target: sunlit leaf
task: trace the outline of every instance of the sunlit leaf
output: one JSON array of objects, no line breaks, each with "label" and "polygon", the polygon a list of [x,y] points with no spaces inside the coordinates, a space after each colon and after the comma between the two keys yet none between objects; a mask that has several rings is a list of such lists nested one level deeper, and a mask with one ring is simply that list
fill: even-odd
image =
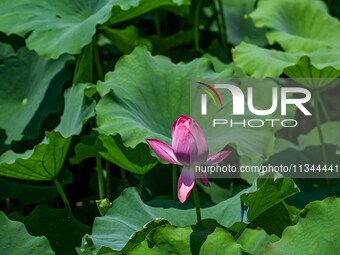
[{"label": "sunlit leaf", "polygon": [[262,48],[250,44],[242,43],[233,49],[233,57],[237,66],[241,68],[244,72],[252,77],[259,78],[271,77],[276,78],[283,74],[285,74],[292,78],[307,78],[308,83],[303,85],[313,89],[319,89],[324,87],[329,84],[331,79],[340,76],[340,54],[338,50],[334,49],[320,49],[312,52],[300,53],[292,53]]},{"label": "sunlit leaf", "polygon": [[4,213],[0,210],[0,221],[2,233],[0,236],[0,250],[1,254],[6,255],[30,255],[35,254],[48,255],[52,255],[56,254],[52,251],[49,242],[46,237],[42,236],[36,237],[30,235],[27,231],[24,224],[16,221],[12,221],[8,219]]},{"label": "sunlit leaf", "polygon": [[76,54],[80,53],[82,47],[90,43],[96,31],[96,26],[104,23],[110,19],[111,24],[127,20],[159,7],[175,7],[189,4],[188,0],[179,1],[164,0],[160,1],[132,0],[71,0],[50,1],[28,0],[20,0],[16,1],[4,0],[0,2],[0,30],[8,34],[15,34],[24,36],[30,33],[26,41],[28,48],[36,51],[39,55],[51,58],[58,58],[62,53]]},{"label": "sunlit leaf", "polygon": [[[133,188],[129,188],[124,190],[120,197],[113,202],[112,206],[104,217],[96,218],[93,227],[92,236],[89,237],[93,246],[91,249],[94,254],[98,254],[105,249],[118,251],[124,248],[132,234],[142,230],[145,224],[158,218],[162,218],[166,220],[172,225],[182,227],[196,224],[195,209],[184,210],[169,208],[151,207],[143,203],[138,195],[137,190]],[[225,227],[230,227],[236,231],[239,231],[239,224],[244,225],[247,220],[244,216],[245,212],[240,199],[241,195],[246,201],[247,205],[251,208],[249,216],[249,220],[253,221],[265,212],[272,213],[269,211],[286,198],[298,192],[293,181],[289,179],[277,179],[279,180],[266,179],[258,182],[258,188],[254,185],[242,191],[236,195],[212,207],[201,209],[203,219],[213,219],[219,224]],[[283,211],[286,216],[290,217],[289,212]],[[263,199],[264,192],[268,198]],[[269,197],[267,191],[271,192]],[[86,244],[83,244],[84,248],[86,248]]]},{"label": "sunlit leaf", "polygon": [[[301,217],[296,225],[289,227],[285,230],[282,237],[279,241],[269,245],[268,246],[265,251],[266,254],[280,254],[284,255],[289,254],[336,254],[340,248],[340,244],[338,241],[338,234],[340,230],[339,220],[340,200],[339,198],[328,198],[322,201],[315,201],[306,206],[302,217]],[[312,243],[311,240],[318,240]]]},{"label": "sunlit leaf", "polygon": [[257,9],[250,15],[257,27],[267,27],[271,29],[267,34],[267,38],[271,44],[276,42],[280,44],[283,49],[290,52],[298,52],[313,51],[322,48],[339,48],[340,38],[340,24],[339,20],[333,17],[325,11],[325,5],[321,1],[297,0],[280,1],[260,0]]},{"label": "sunlit leaf", "polygon": [[250,229],[248,228],[244,230],[244,231],[237,240],[237,242],[241,244],[243,249],[253,255],[262,255],[264,254],[264,250],[267,244],[271,242],[279,241],[279,237],[278,237],[274,235],[268,235],[264,230],[260,229]]},{"label": "sunlit leaf", "polygon": [[146,238],[132,249],[128,250],[128,254],[151,254],[155,255],[170,254],[193,254],[208,255],[212,254],[221,255],[225,254],[236,255],[243,255],[241,247],[234,239],[231,234],[221,227],[214,227],[202,229],[191,227],[183,227],[181,228],[172,226],[168,224],[164,224],[151,230],[147,235]]},{"label": "sunlit leaf", "polygon": [[111,17],[111,10],[114,5],[121,6],[124,1],[102,0],[77,0],[73,1],[67,0],[55,1],[23,0],[15,1],[5,0],[0,2],[0,24],[1,30],[7,34],[15,34],[24,36],[31,32],[26,40],[28,48],[36,51],[39,55],[51,58],[57,58],[64,53],[75,54],[80,53],[81,48],[90,43],[96,31],[96,26],[105,22]]},{"label": "sunlit leaf", "polygon": [[[150,207],[142,202],[136,189],[129,188],[124,190],[120,197],[113,202],[112,206],[104,217],[99,217],[95,220],[90,238],[91,242],[87,241],[87,243],[93,243],[94,247],[91,248],[93,254],[100,254],[98,250],[105,250],[110,251],[114,250],[119,251],[124,248],[132,234],[143,229],[145,224],[158,218],[163,218],[170,222],[173,226],[183,227],[196,224],[195,209],[183,210],[172,208],[165,209],[163,208]],[[246,192],[254,191],[255,186],[245,190],[231,198],[213,207],[202,209],[202,219],[214,219],[220,224],[224,226],[229,227],[242,220],[243,212],[241,206],[240,195]]]},{"label": "sunlit leaf", "polygon": [[[229,77],[224,73],[214,73],[210,68],[210,62],[206,59],[197,59],[187,64],[181,63],[175,64],[162,56],[152,56],[143,48],[136,48],[131,54],[122,58],[116,65],[115,71],[107,74],[104,82],[99,82],[98,91],[102,96],[96,108],[98,129],[99,132],[108,135],[120,135],[125,146],[133,148],[142,143],[146,143],[145,138],[157,138],[171,144],[171,127],[174,121],[182,114],[188,115],[190,110],[190,79],[207,78],[211,79],[216,78],[225,79]],[[273,133],[272,129],[232,128],[225,132],[225,127],[213,129],[203,125],[202,127],[208,140],[211,152],[216,152],[222,149],[229,143],[234,144],[240,155],[245,155],[253,159],[262,157],[269,152],[273,142]],[[230,107],[231,101],[227,100],[226,108]]]}]

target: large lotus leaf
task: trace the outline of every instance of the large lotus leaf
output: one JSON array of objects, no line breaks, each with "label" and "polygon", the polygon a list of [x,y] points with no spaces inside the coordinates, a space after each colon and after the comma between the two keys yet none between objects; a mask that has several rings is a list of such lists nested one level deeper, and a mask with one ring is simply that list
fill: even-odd
[{"label": "large lotus leaf", "polygon": [[[324,143],[330,145],[337,145],[339,136],[340,134],[340,121],[336,121],[332,122],[327,122],[322,124],[321,126],[322,134],[323,132]],[[298,138],[299,149],[303,150],[310,146],[320,146],[321,143],[317,127],[314,127],[309,133],[300,135]]]},{"label": "large lotus leaf", "polygon": [[69,160],[73,164],[78,164],[83,160],[87,158],[102,157],[107,160],[125,170],[138,174],[144,174],[154,167],[158,162],[158,160],[150,155],[150,150],[146,144],[140,144],[133,148],[126,148],[123,144],[121,139],[118,135],[114,137],[113,136],[99,135],[98,137],[98,133],[93,132],[93,133],[87,136],[83,136],[80,143],[75,147],[75,155]]},{"label": "large lotus leaf", "polygon": [[80,84],[72,87],[65,92],[65,106],[64,113],[61,118],[61,122],[55,131],[46,132],[46,137],[41,143],[37,145],[31,150],[29,150],[24,153],[16,153],[12,151],[8,151],[0,156],[0,175],[16,178],[31,180],[52,180],[56,178],[62,167],[71,141],[72,135],[79,134],[81,130],[83,121],[87,120],[89,117],[93,116],[95,105],[93,101],[89,106],[84,96],[86,84]]},{"label": "large lotus leaf", "polygon": [[[23,216],[18,213],[14,213],[8,216],[10,219],[20,221],[24,223],[27,228],[28,232],[33,235],[43,235],[47,237],[50,242],[51,246],[56,253],[57,254],[77,255],[75,248],[80,241],[83,235],[90,232],[90,228],[77,220],[74,217],[69,210],[65,209],[52,209],[45,205],[40,205],[33,210],[28,216]],[[32,255],[39,253],[31,253]]]},{"label": "large lotus leaf", "polygon": [[[105,247],[110,249],[119,251],[125,246],[132,234],[141,230],[145,224],[157,218],[163,218],[170,222],[170,224],[181,227],[192,225],[196,223],[195,213],[195,209],[183,210],[172,208],[166,208],[151,207],[143,203],[135,188],[128,188],[122,192],[121,196],[113,202],[112,206],[104,217],[96,218],[93,226],[93,230],[90,243],[93,243],[93,250],[94,254]],[[259,188],[256,192],[257,187],[254,185],[240,192],[236,195],[212,207],[201,209],[203,219],[215,219],[217,223],[225,227],[231,227],[238,224],[243,224],[245,211],[241,204],[240,196],[244,196],[249,192],[249,199],[246,201],[253,201],[249,206],[253,206],[250,216],[254,218],[264,213],[265,210],[269,210],[289,196],[295,194],[297,190],[293,185],[293,181],[289,179],[283,179],[273,180],[269,179],[258,183]],[[272,194],[262,202],[264,191],[270,190]],[[253,198],[260,200],[254,204]],[[265,205],[264,210],[257,205]]]},{"label": "large lotus leaf", "polygon": [[253,221],[258,217],[264,212],[272,207],[277,204],[283,202],[286,198],[290,197],[299,192],[299,190],[292,179],[286,178],[280,178],[276,179],[268,178],[264,178],[262,179],[258,179],[257,182],[259,189],[255,192],[241,195],[243,201],[249,208],[247,215],[249,221]]},{"label": "large lotus leaf", "polygon": [[62,136],[66,137],[70,137],[70,136],[79,134],[81,132],[83,123],[87,121],[89,118],[94,116],[95,104],[93,100],[90,101],[86,96],[86,90],[90,84],[76,84],[64,92],[65,103],[63,115],[61,117],[61,123],[57,126],[55,130],[61,133]]},{"label": "large lotus leaf", "polygon": [[96,26],[104,23],[112,17],[109,23],[115,23],[127,20],[159,7],[174,7],[184,5],[188,5],[190,1],[176,1],[166,0],[158,1],[136,0],[63,0],[58,1],[20,0],[16,1],[4,0],[0,2],[0,23],[1,31],[7,34],[16,34],[23,36],[29,34],[26,40],[27,45],[29,49],[34,49],[39,55],[51,58],[58,58],[62,53],[76,54],[80,53],[82,47],[90,43],[94,34],[96,33]]},{"label": "large lotus leaf", "polygon": [[282,237],[279,241],[269,245],[266,249],[265,254],[271,255],[278,254],[286,255],[301,254],[311,255],[314,254],[337,254],[340,248],[340,244],[338,240],[340,229],[339,221],[340,199],[338,198],[328,198],[322,201],[316,201],[311,203],[306,206],[304,213],[297,224],[287,228],[284,232]]},{"label": "large lotus leaf", "polygon": [[44,141],[34,147],[34,149],[26,151],[25,153],[16,153],[12,151],[8,151],[0,156],[0,175],[16,178],[30,180],[53,180],[58,174],[61,169],[71,141],[71,138],[64,138],[59,132],[46,132],[46,137]]},{"label": "large lotus leaf", "polygon": [[25,225],[19,222],[9,220],[4,213],[0,210],[0,221],[2,234],[0,236],[0,253],[3,255],[30,255],[35,254],[48,255],[52,255],[56,254],[52,251],[48,240],[45,236],[36,237],[29,235],[25,227]]},{"label": "large lotus leaf", "polygon": [[112,11],[112,15],[107,24],[114,24],[128,20],[134,18],[154,9],[162,7],[171,10],[176,13],[180,14],[184,14],[187,10],[187,8],[190,4],[190,0],[160,0],[156,1],[142,0],[134,0],[122,1],[121,2],[120,6],[114,7]]},{"label": "large lotus leaf", "polygon": [[121,138],[118,135],[114,137],[104,135],[100,135],[99,138],[103,145],[106,150],[99,152],[100,155],[105,159],[130,172],[138,174],[144,174],[154,167],[158,162],[158,160],[150,155],[150,150],[146,144],[140,144],[133,148],[126,148],[123,143]]},{"label": "large lotus leaf", "polygon": [[303,84],[306,86],[313,89],[319,89],[329,84],[331,79],[340,76],[340,54],[338,50],[334,49],[320,49],[312,52],[300,53],[291,53],[261,48],[250,44],[242,43],[233,49],[233,57],[236,64],[238,66],[247,74],[256,78],[264,78],[269,77],[276,78],[283,74],[285,74],[292,78],[306,78],[307,84]]},{"label": "large lotus leaf", "polygon": [[227,29],[227,35],[228,41],[234,45],[238,44],[242,41],[253,43],[260,46],[267,44],[267,41],[265,35],[266,29],[262,28],[256,28],[254,25],[252,20],[245,16],[254,10],[256,0],[223,0],[222,3],[225,21]]},{"label": "large lotus leaf", "polygon": [[233,75],[234,77],[235,67],[234,63],[229,63],[227,64],[223,62],[217,57],[213,55],[206,53],[202,56],[210,60],[213,66],[214,70],[214,71],[219,73],[222,72],[226,72],[228,76],[232,77]]},{"label": "large lotus leaf", "polygon": [[250,15],[257,27],[267,27],[271,29],[267,34],[267,38],[271,44],[278,42],[284,50],[291,52],[313,51],[323,47],[332,48],[339,48],[340,38],[340,21],[327,13],[322,5],[321,1],[315,0],[312,1],[306,0],[270,1],[271,0],[260,0],[257,9]]},{"label": "large lotus leaf", "polygon": [[[93,242],[92,253],[101,254],[97,252],[106,248],[110,251],[114,250],[119,251],[124,248],[132,234],[141,230],[145,224],[157,218],[163,218],[167,220],[173,225],[183,227],[196,224],[195,209],[183,210],[172,208],[165,209],[163,208],[150,207],[142,202],[136,188],[126,188],[119,197],[115,200],[105,216],[96,218],[93,227],[92,236],[90,236],[91,242],[87,241],[88,244]],[[201,210],[203,219],[207,219],[211,218],[216,220],[220,224],[226,227],[231,227],[234,223],[242,221],[243,211],[241,204],[240,195],[246,192],[255,191],[254,186],[244,190],[230,199],[224,201],[219,204],[209,208],[205,208]],[[90,248],[85,243],[82,248]]]},{"label": "large lotus leaf", "polygon": [[273,234],[280,236],[286,227],[295,223],[292,219],[296,217],[298,213],[295,208],[291,208],[285,204],[284,200],[299,192],[293,180],[288,178],[262,178],[257,180],[258,190],[247,194],[243,194],[241,197],[244,203],[248,207],[247,216],[250,226],[260,227],[265,230],[269,234]]},{"label": "large lotus leaf", "polygon": [[128,6],[132,1],[96,0],[62,0],[58,1],[20,0],[16,1],[4,0],[0,2],[0,23],[1,31],[7,34],[16,34],[23,36],[29,34],[26,40],[28,48],[36,51],[39,55],[51,58],[57,58],[64,53],[75,54],[80,53],[81,48],[90,43],[96,31],[96,26],[105,22],[111,17],[111,11],[113,6]]},{"label": "large lotus leaf", "polygon": [[157,255],[170,254],[187,255],[185,254],[208,255],[212,254],[221,255],[227,254],[231,255],[239,255],[243,254],[241,246],[237,243],[235,241],[232,235],[224,229],[220,227],[213,227],[204,229],[200,229],[191,227],[185,227],[179,228],[168,224],[164,224],[151,230],[143,241],[132,249],[126,252],[125,254],[133,255],[144,254]]},{"label": "large lotus leaf", "polygon": [[[6,130],[7,137],[7,144],[14,140],[20,140],[25,129],[33,118],[43,100],[52,80],[61,70],[64,66],[66,61],[71,57],[64,56],[57,60],[53,61],[41,58],[35,53],[24,48],[19,49],[16,54],[9,45],[0,43],[0,90],[2,91],[0,95],[0,107],[2,110],[0,113],[0,127]],[[41,123],[43,119],[37,120]]]},{"label": "large lotus leaf", "polygon": [[116,48],[122,52],[122,53],[127,54],[131,53],[136,46],[142,45],[146,46],[151,52],[152,48],[152,45],[150,41],[139,36],[139,33],[137,27],[133,26],[129,26],[124,29],[112,29],[107,27],[103,27],[102,30],[105,34],[106,36]]},{"label": "large lotus leaf", "polygon": [[[274,129],[268,122],[265,124],[265,119],[272,119],[276,118],[274,114],[263,116],[257,116],[250,112],[246,105],[244,115],[233,115],[232,112],[234,99],[231,93],[228,93],[226,89],[217,89],[222,102],[222,107],[216,107],[216,106],[213,100],[207,100],[208,115],[202,116],[200,111],[201,107],[201,102],[202,86],[197,83],[196,84],[192,82],[190,92],[191,101],[190,104],[191,111],[190,116],[196,120],[204,132],[209,144],[209,149],[214,152],[221,150],[228,144],[236,149],[239,155],[243,158],[247,158],[253,164],[267,158],[271,155],[274,144],[274,130],[278,127],[274,123]],[[255,128],[242,123],[249,123],[248,121],[254,118],[263,120],[263,126]],[[214,127],[213,126],[214,119],[227,120],[228,124],[219,124]],[[257,85],[263,89],[262,82],[253,79],[254,83],[250,84],[256,90]],[[254,93],[254,104],[262,99],[262,93]],[[228,80],[215,81],[217,82],[212,81],[211,84],[218,83],[227,83],[230,81]],[[242,83],[246,80],[241,80],[240,90],[244,89],[247,86],[242,86]]]},{"label": "large lotus leaf", "polygon": [[[40,138],[42,129],[49,129],[53,127],[56,123],[52,121],[47,121],[50,115],[56,115],[60,114],[63,110],[64,105],[63,86],[66,82],[70,80],[71,73],[65,68],[55,76],[51,82],[45,94],[43,99],[33,117],[29,123],[26,127],[24,131],[24,136],[21,140],[23,141],[28,140],[36,140]],[[51,119],[58,120],[52,117]],[[42,124],[45,127],[41,127]]]},{"label": "large lotus leaf", "polygon": [[253,255],[262,255],[264,254],[264,250],[267,244],[271,242],[279,241],[279,237],[278,237],[274,235],[268,235],[264,230],[260,229],[250,229],[248,228],[244,230],[244,231],[237,240],[238,243],[240,243],[243,249]]},{"label": "large lotus leaf", "polygon": [[[190,97],[190,79],[214,79],[225,80],[229,78],[223,73],[214,73],[210,68],[210,62],[204,58],[195,60],[187,64],[175,64],[163,56],[152,56],[143,48],[136,48],[131,54],[120,59],[116,66],[115,71],[107,74],[104,82],[99,82],[98,91],[102,97],[97,106],[97,122],[99,132],[109,135],[120,135],[125,146],[134,148],[141,143],[146,143],[144,138],[157,138],[171,144],[171,127],[174,121],[182,114],[189,115]],[[208,141],[213,141],[209,144],[211,152],[219,151],[229,143],[236,145],[239,154],[255,158],[261,157],[269,151],[273,138],[273,133],[270,129],[230,128],[227,133],[224,126],[217,131],[207,126],[202,126]],[[231,100],[226,100],[226,108],[231,107]],[[225,93],[225,97],[231,97]],[[249,118],[248,114],[245,118]]]}]

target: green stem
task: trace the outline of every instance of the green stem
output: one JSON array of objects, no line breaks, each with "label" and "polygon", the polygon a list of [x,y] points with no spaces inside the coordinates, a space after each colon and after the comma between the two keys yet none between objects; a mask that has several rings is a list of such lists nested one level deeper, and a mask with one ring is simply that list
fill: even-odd
[{"label": "green stem", "polygon": [[223,10],[223,5],[221,0],[217,0],[218,4],[219,8],[218,6],[219,11],[218,12],[216,6],[215,8],[219,15],[218,14],[217,20],[218,26],[219,28],[222,45],[222,47],[224,50],[227,58],[230,59],[230,50],[228,46],[227,30],[225,22],[225,18]]},{"label": "green stem", "polygon": [[330,121],[330,117],[324,102],[322,99],[321,95],[319,93],[318,97],[318,101],[321,107],[322,112],[326,120],[326,121]]},{"label": "green stem", "polygon": [[[319,107],[319,103],[322,99],[320,97],[319,91],[315,91],[314,96],[315,115],[315,119],[317,127],[317,129],[321,145],[321,149],[322,153],[323,164],[326,165],[328,164],[328,159],[325,145],[323,133],[321,127],[320,111]],[[329,196],[333,194],[333,189],[331,180],[329,177],[328,173],[326,171],[326,178]]]},{"label": "green stem", "polygon": [[100,61],[99,51],[97,43],[97,40],[96,40],[93,46],[94,46],[94,59],[97,73],[98,77],[99,80],[103,80],[104,78],[104,76],[102,68]]},{"label": "green stem", "polygon": [[154,12],[154,21],[157,35],[161,37],[160,21],[159,18],[159,12],[160,11],[156,10]]},{"label": "green stem", "polygon": [[124,169],[120,168],[120,172],[123,184],[127,187],[129,186],[129,183],[126,175],[126,171]]},{"label": "green stem", "polygon": [[96,157],[96,163],[97,177],[98,181],[99,197],[101,200],[105,198],[105,190],[104,177],[102,165],[101,159],[100,157]]},{"label": "green stem", "polygon": [[172,165],[172,182],[173,196],[173,200],[176,201],[177,201],[177,177],[178,179],[177,174],[177,165]]},{"label": "green stem", "polygon": [[200,12],[202,1],[203,0],[198,0],[198,2],[195,10],[194,17],[194,40],[195,48],[198,52],[203,53],[203,50],[200,48],[199,43],[200,38],[199,27],[199,18]]},{"label": "green stem", "polygon": [[71,211],[70,203],[69,202],[65,192],[64,191],[61,184],[60,183],[56,177],[53,181],[56,187],[58,192],[61,197],[66,208],[70,211]]},{"label": "green stem", "polygon": [[198,196],[197,184],[195,183],[194,185],[193,192],[195,208],[196,212],[197,222],[197,226],[202,226],[202,221],[200,207],[199,194]]},{"label": "green stem", "polygon": [[140,176],[139,187],[139,194],[142,199],[143,192],[144,180],[144,175],[142,175]]}]

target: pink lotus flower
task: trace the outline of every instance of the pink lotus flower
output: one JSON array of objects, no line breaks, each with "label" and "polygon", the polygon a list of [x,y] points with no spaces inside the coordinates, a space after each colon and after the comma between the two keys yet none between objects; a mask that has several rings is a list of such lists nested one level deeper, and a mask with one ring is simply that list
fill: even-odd
[{"label": "pink lotus flower", "polygon": [[204,173],[196,172],[195,174],[195,166],[200,165],[213,165],[217,164],[226,158],[231,154],[231,151],[224,151],[214,154],[208,154],[208,145],[206,139],[202,130],[196,122],[195,120],[183,115],[181,115],[174,123],[172,127],[172,147],[160,140],[156,139],[146,139],[152,150],[156,153],[158,157],[167,162],[183,166],[183,168],[178,181],[178,197],[181,202],[184,203],[194,187],[195,181],[195,176],[204,186],[210,186],[207,178]]}]

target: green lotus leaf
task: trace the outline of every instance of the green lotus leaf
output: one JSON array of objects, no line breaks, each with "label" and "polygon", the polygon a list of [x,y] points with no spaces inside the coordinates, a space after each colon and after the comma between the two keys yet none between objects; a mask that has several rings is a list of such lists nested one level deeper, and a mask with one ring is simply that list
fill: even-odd
[{"label": "green lotus leaf", "polygon": [[223,0],[222,3],[225,21],[227,29],[227,37],[228,41],[234,45],[238,44],[242,41],[255,44],[261,46],[267,45],[267,41],[265,35],[266,29],[262,28],[256,28],[254,25],[252,20],[245,16],[254,10],[256,0]]},{"label": "green lotus leaf", "polygon": [[92,132],[91,134],[82,136],[81,140],[80,141],[75,147],[75,155],[70,158],[70,163],[73,164],[78,164],[84,160],[88,158],[91,158],[100,157],[99,151],[105,151],[105,149],[102,144],[102,143],[98,138],[98,133],[96,132]]},{"label": "green lotus leaf", "polygon": [[[39,236],[43,235],[47,237],[50,242],[51,246],[56,253],[57,254],[77,255],[75,248],[81,240],[83,235],[90,232],[90,228],[77,220],[68,209],[52,209],[45,205],[40,205],[33,210],[29,215],[25,216],[22,215],[17,212],[10,214],[9,217],[12,220],[16,220],[24,223],[27,229],[30,234]],[[38,253],[31,253],[31,255],[36,254],[40,254]]]},{"label": "green lotus leaf", "polygon": [[16,153],[10,150],[0,156],[0,175],[16,178],[30,180],[37,180],[41,181],[46,180],[52,180],[56,178],[62,167],[73,135],[79,134],[81,130],[83,121],[85,121],[94,114],[95,103],[93,101],[89,106],[84,97],[86,86],[86,84],[79,84],[72,87],[65,92],[65,104],[64,113],[61,118],[61,122],[55,130],[56,131],[46,132],[46,137],[42,142],[34,147],[34,148],[23,153]]},{"label": "green lotus leaf", "polygon": [[241,244],[242,248],[247,252],[253,255],[262,255],[264,254],[264,250],[267,244],[271,242],[279,241],[279,237],[278,237],[274,235],[268,235],[264,230],[260,229],[252,229],[246,228],[239,238],[238,237],[237,242]]},{"label": "green lotus leaf", "polygon": [[208,255],[212,254],[221,255],[226,254],[235,255],[239,255],[243,254],[241,246],[237,243],[235,241],[232,235],[224,229],[220,227],[213,227],[201,229],[190,227],[185,227],[179,228],[168,224],[164,224],[153,229],[147,234],[146,238],[132,249],[128,250],[126,254],[136,255],[141,254],[150,254],[154,255],[171,254],[191,254]]},{"label": "green lotus leaf", "polygon": [[47,132],[44,141],[34,147],[34,149],[26,151],[25,153],[16,153],[12,151],[8,151],[0,156],[0,175],[10,177],[29,180],[37,180],[41,181],[46,180],[53,180],[58,174],[61,169],[71,141],[71,138],[65,138],[57,132]]},{"label": "green lotus leaf", "polygon": [[86,96],[86,89],[92,85],[90,84],[77,84],[66,90],[64,94],[65,102],[64,111],[62,117],[61,115],[61,120],[60,124],[56,127],[55,131],[60,132],[63,137],[69,137],[74,135],[78,135],[81,132],[83,124],[90,118],[96,114],[94,112],[96,103],[92,100],[89,100]]},{"label": "green lotus leaf", "polygon": [[102,30],[105,34],[106,36],[116,48],[122,52],[122,53],[127,54],[131,53],[134,49],[136,47],[140,45],[146,46],[150,51],[152,50],[152,46],[151,42],[147,39],[140,37],[139,34],[137,27],[133,26],[129,26],[124,29],[113,29],[105,27],[102,28]]},{"label": "green lotus leaf", "polygon": [[241,196],[243,201],[249,208],[247,215],[249,222],[254,220],[261,215],[261,214],[275,205],[282,202],[287,198],[297,194],[299,190],[292,179],[286,178],[279,178],[275,179],[269,178],[262,178],[257,180],[257,184],[259,188],[257,191],[248,194],[244,194]]},{"label": "green lotus leaf", "polygon": [[[175,226],[182,227],[196,224],[195,209],[183,210],[172,208],[165,209],[161,208],[151,207],[143,203],[139,196],[138,191],[134,188],[126,188],[119,197],[115,200],[105,216],[96,218],[93,226],[92,235],[85,238],[86,243],[83,243],[83,249],[89,248],[93,254],[100,254],[100,251],[107,250],[107,252],[118,251],[122,250],[128,242],[131,235],[143,229],[144,225],[158,218],[166,219],[171,224]],[[220,224],[224,226],[229,227],[237,222],[241,221],[243,212],[241,206],[240,195],[246,192],[255,191],[255,186],[244,190],[235,196],[212,207],[202,209],[202,215],[203,219],[214,219]],[[91,247],[87,246],[91,243]]]},{"label": "green lotus leaf", "polygon": [[170,10],[178,14],[183,14],[187,12],[190,4],[190,0],[160,0],[156,1],[142,0],[134,0],[124,1],[120,0],[120,5],[113,8],[112,12],[112,16],[108,22],[110,25],[125,21],[134,18],[154,9],[159,8],[165,8]]},{"label": "green lotus leaf", "polygon": [[[321,126],[322,134],[323,132],[324,143],[330,145],[337,145],[340,132],[340,121],[333,121],[331,122],[327,122],[322,124]],[[303,150],[307,148],[307,147],[314,146],[320,146],[321,143],[317,127],[314,127],[309,133],[300,135],[298,138],[299,149]]]},{"label": "green lotus leaf", "polygon": [[201,56],[210,60],[212,64],[215,72],[219,73],[224,72],[226,72],[226,75],[232,77],[236,75],[234,73],[236,72],[234,63],[229,63],[227,64],[223,62],[217,57],[213,55],[206,53]]},{"label": "green lotus leaf", "polygon": [[160,7],[175,7],[183,5],[188,5],[189,1],[179,1],[164,0],[160,1],[132,0],[63,0],[57,1],[21,0],[15,1],[5,0],[0,2],[0,23],[1,31],[7,34],[16,34],[23,37],[28,34],[26,41],[28,48],[36,51],[39,55],[51,58],[57,58],[64,53],[74,54],[78,54],[85,45],[91,43],[93,37],[96,32],[96,26],[104,23],[112,17],[109,23],[113,24],[133,18],[153,9]]},{"label": "green lotus leaf", "polygon": [[64,53],[75,54],[80,53],[81,48],[90,43],[96,31],[96,25],[105,23],[111,16],[111,10],[114,5],[120,7],[129,5],[132,1],[95,0],[63,0],[57,1],[21,0],[15,1],[5,0],[0,2],[0,23],[1,31],[7,34],[16,34],[22,37],[30,33],[26,40],[27,47],[36,51],[39,55],[51,58],[57,58]]},{"label": "green lotus leaf", "polygon": [[[174,208],[168,208],[152,207],[143,203],[135,188],[126,188],[119,197],[115,200],[105,216],[96,218],[93,227],[92,236],[85,237],[87,244],[91,243],[91,249],[83,242],[83,249],[89,248],[95,254],[100,254],[100,251],[107,249],[107,252],[112,251],[120,251],[125,247],[129,240],[131,235],[142,230],[144,225],[158,218],[166,219],[172,225],[180,227],[190,226],[196,224],[195,209],[182,210]],[[244,219],[245,210],[241,207],[241,197],[247,196],[247,202],[249,206],[254,206],[251,210],[250,217],[255,218],[267,212],[290,195],[296,194],[297,190],[294,186],[294,182],[289,179],[281,179],[275,180],[269,179],[258,183],[258,187],[255,185],[243,190],[236,195],[212,207],[201,209],[203,219],[214,219],[219,225],[239,231],[239,225],[245,226]],[[265,193],[266,199],[262,202],[264,191],[272,191],[269,196]],[[262,210],[261,206],[268,203]]]},{"label": "green lotus leaf", "polygon": [[[6,144],[15,140],[18,141],[23,137],[24,132],[34,117],[44,99],[45,95],[50,97],[50,105],[52,100],[51,95],[47,93],[53,79],[63,68],[67,60],[71,60],[69,56],[64,56],[59,59],[54,61],[41,58],[35,53],[24,48],[20,48],[17,53],[7,44],[0,43],[0,89],[2,92],[0,95],[0,108],[5,110],[0,111],[0,127],[6,130],[7,138]],[[34,125],[39,126],[44,118],[36,118]],[[60,88],[60,84],[62,84],[63,80],[53,85]],[[47,106],[43,111],[48,113],[49,109]]]},{"label": "green lotus leaf", "polygon": [[335,49],[320,49],[312,52],[300,53],[291,53],[261,48],[250,44],[242,43],[233,49],[233,57],[237,66],[241,68],[244,72],[252,77],[259,78],[271,77],[276,78],[283,74],[285,74],[292,78],[305,78],[306,80],[303,85],[312,89],[320,89],[330,84],[332,80],[340,75],[340,52]]},{"label": "green lotus leaf", "polygon": [[105,159],[109,161],[130,172],[138,174],[144,174],[154,167],[158,162],[158,160],[150,155],[150,150],[146,144],[139,144],[134,148],[126,148],[123,143],[121,138],[118,135],[114,137],[104,135],[100,135],[99,139],[105,149],[104,151],[100,151],[99,154]]},{"label": "green lotus leaf", "polygon": [[52,251],[49,242],[47,238],[43,236],[36,237],[29,234],[26,229],[24,224],[16,221],[12,221],[8,219],[4,213],[0,210],[0,222],[2,231],[2,235],[0,237],[0,251],[2,255],[30,255],[35,254],[48,255],[52,255],[56,254]]},{"label": "green lotus leaf", "polygon": [[285,51],[294,52],[310,52],[322,48],[339,48],[340,40],[340,24],[339,20],[333,17],[325,11],[325,5],[320,1],[298,0],[278,1],[260,0],[257,9],[250,15],[257,27],[267,27],[271,29],[267,34],[267,38],[271,44],[278,42]]},{"label": "green lotus leaf", "polygon": [[280,254],[284,255],[297,254],[336,254],[340,248],[340,244],[338,241],[338,234],[340,231],[340,226],[338,223],[340,219],[339,215],[340,205],[340,199],[332,197],[333,198],[328,198],[322,201],[315,201],[308,204],[304,210],[302,217],[300,217],[299,221],[296,225],[288,227],[283,233],[282,237],[278,242],[268,245],[265,251],[265,254],[272,255],[276,255]]},{"label": "green lotus leaf", "polygon": [[[187,64],[181,63],[175,64],[163,56],[153,56],[142,47],[135,49],[131,54],[120,59],[116,65],[115,71],[107,74],[104,82],[98,82],[98,91],[102,97],[99,101],[96,110],[97,116],[98,132],[108,135],[120,135],[125,146],[133,148],[142,143],[146,143],[145,138],[157,138],[171,144],[171,127],[174,121],[182,114],[189,115],[190,107],[190,79],[217,79],[224,80],[228,78],[225,73],[215,73],[211,70],[209,61],[205,58],[195,60]],[[235,145],[239,154],[247,156],[252,159],[264,157],[268,154],[273,143],[274,138],[272,129],[231,128],[225,133],[225,126],[215,130],[199,122],[207,138],[211,152],[216,152],[222,149],[229,143]],[[225,107],[230,109],[231,105],[230,95],[224,93],[223,97],[227,97]],[[225,118],[226,114],[222,110],[219,114]],[[249,114],[243,118],[250,118]]]}]

